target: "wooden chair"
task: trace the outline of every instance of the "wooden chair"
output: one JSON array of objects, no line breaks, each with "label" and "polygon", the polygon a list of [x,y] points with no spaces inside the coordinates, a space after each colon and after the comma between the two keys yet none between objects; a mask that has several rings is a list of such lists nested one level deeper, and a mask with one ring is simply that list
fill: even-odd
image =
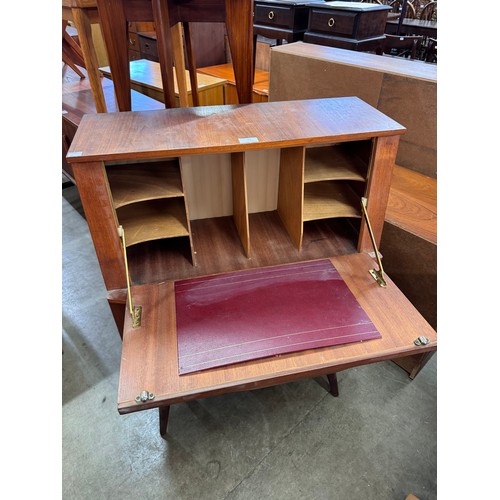
[{"label": "wooden chair", "polygon": [[85,74],[79,69],[82,68],[86,69],[82,51],[80,47],[68,32],[67,29],[68,21],[63,19],[62,24],[62,61],[70,67],[81,79],[85,78]]},{"label": "wooden chair", "polygon": [[[417,17],[416,14],[416,10],[411,0],[408,0],[407,5],[406,3],[406,8],[404,17],[410,19],[414,19]],[[387,3],[392,7],[392,11],[398,13],[401,11],[403,1],[401,0],[394,0]]]},{"label": "wooden chair", "polygon": [[436,21],[437,19],[437,2],[436,0],[432,0],[426,4],[422,9],[420,13],[420,19],[423,20],[432,21]]},{"label": "wooden chair", "polygon": [[422,44],[424,36],[408,36],[392,35],[386,34],[385,39],[381,44],[380,48],[375,52],[379,55],[387,54],[400,57],[404,57],[412,59],[416,59],[419,50]]}]

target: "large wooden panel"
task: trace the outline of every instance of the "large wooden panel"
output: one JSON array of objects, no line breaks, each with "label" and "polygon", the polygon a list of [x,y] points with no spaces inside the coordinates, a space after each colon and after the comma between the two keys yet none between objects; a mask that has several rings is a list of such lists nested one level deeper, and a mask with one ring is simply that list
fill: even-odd
[{"label": "large wooden panel", "polygon": [[[325,63],[325,59],[312,56],[302,56],[301,52],[287,51],[273,47],[271,51],[271,64],[269,94],[269,101],[280,101],[300,99],[308,99],[330,97],[357,96],[373,106],[377,107],[383,80],[383,73],[377,72],[368,73],[362,68],[349,65],[336,65]],[[289,46],[300,44],[320,47],[315,45],[297,42]]]},{"label": "large wooden panel", "polygon": [[395,165],[392,180],[386,215],[386,221],[432,243],[437,245],[437,181],[432,178],[399,166]]},{"label": "large wooden panel", "polygon": [[391,223],[386,223],[383,231],[380,249],[383,256],[383,264],[384,268],[407,298],[411,301],[426,320],[430,323],[433,328],[437,328],[437,245]]},{"label": "large wooden panel", "polygon": [[397,75],[385,74],[377,108],[400,123],[407,127],[407,132],[401,140],[398,152],[398,164],[434,178],[437,178],[437,86],[435,82],[423,81]]},{"label": "large wooden panel", "polygon": [[437,169],[437,138],[436,117],[437,69],[436,65],[397,57],[385,56],[297,42],[292,44],[271,48],[271,76],[269,100],[274,101],[355,95],[376,107],[406,127],[408,132],[401,142],[398,152],[397,160],[398,164],[435,178]]}]

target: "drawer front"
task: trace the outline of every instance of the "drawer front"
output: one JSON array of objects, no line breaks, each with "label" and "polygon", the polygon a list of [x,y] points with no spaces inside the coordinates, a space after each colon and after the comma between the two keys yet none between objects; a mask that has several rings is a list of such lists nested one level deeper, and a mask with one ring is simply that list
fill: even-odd
[{"label": "drawer front", "polygon": [[293,28],[294,10],[292,6],[277,6],[266,4],[262,4],[256,3],[254,9],[254,24],[281,27]]},{"label": "drawer front", "polygon": [[147,58],[147,56],[157,57],[158,56],[157,51],[157,41],[149,38],[146,38],[139,36],[140,53],[146,58]]},{"label": "drawer front", "polygon": [[358,13],[335,10],[311,9],[309,21],[309,31],[314,32],[329,34],[340,36],[355,36]]}]

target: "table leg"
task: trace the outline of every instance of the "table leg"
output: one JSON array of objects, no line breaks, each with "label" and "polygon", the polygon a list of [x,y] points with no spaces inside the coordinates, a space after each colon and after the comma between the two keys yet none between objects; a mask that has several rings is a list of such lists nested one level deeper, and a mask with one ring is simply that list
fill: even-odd
[{"label": "table leg", "polygon": [[88,77],[97,112],[107,112],[106,104],[102,87],[101,78],[97,57],[93,41],[90,21],[85,9],[73,8],[72,15],[78,35]]},{"label": "table leg", "polygon": [[330,394],[335,397],[338,397],[339,395],[338,385],[336,373],[332,373],[327,375],[328,380],[330,385]]},{"label": "table leg", "polygon": [[169,416],[170,406],[162,406],[164,407],[159,407],[159,419],[160,435],[163,436],[167,433],[167,429]]},{"label": "table leg", "polygon": [[236,83],[239,102],[240,104],[252,102],[252,91],[254,74],[253,63],[253,3],[246,0],[226,0],[225,4],[226,8],[226,26],[231,53]]},{"label": "table leg", "polygon": [[102,32],[109,58],[109,64],[115,92],[116,99],[119,111],[131,111],[131,97],[130,70],[128,56],[127,24],[121,0],[97,0],[98,7]]},{"label": "table leg", "polygon": [[184,36],[186,45],[186,49],[188,62],[191,87],[193,106],[199,106],[198,84],[197,81],[197,68],[193,44],[191,30],[189,22],[183,22]]},{"label": "table leg", "polygon": [[168,9],[167,0],[152,0],[153,14],[155,24],[155,28],[157,36],[157,48],[164,95],[165,108],[175,108],[176,104],[174,88],[173,61],[173,48],[169,14]]},{"label": "table leg", "polygon": [[185,64],[183,40],[183,36],[182,23],[178,22],[171,29],[174,65],[177,81],[179,97],[180,107],[189,107],[188,93],[185,72]]}]

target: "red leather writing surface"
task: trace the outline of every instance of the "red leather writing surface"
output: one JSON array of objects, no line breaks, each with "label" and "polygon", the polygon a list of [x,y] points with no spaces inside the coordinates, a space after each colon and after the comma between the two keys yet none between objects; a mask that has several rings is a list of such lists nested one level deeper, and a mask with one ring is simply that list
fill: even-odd
[{"label": "red leather writing surface", "polygon": [[367,340],[382,337],[329,260],[317,261],[255,269],[201,278],[176,281],[175,286],[179,367],[179,374],[185,374],[201,370],[264,357],[315,348]]}]

